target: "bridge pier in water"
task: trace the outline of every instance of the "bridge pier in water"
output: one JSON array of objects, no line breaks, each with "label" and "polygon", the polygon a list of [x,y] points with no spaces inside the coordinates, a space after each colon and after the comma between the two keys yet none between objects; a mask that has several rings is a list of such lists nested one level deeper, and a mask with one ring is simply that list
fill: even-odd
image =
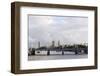
[{"label": "bridge pier in water", "polygon": [[64,55],[64,51],[62,51],[62,55]]},{"label": "bridge pier in water", "polygon": [[32,49],[32,55],[35,55],[35,51],[36,50]]},{"label": "bridge pier in water", "polygon": [[50,50],[48,50],[47,53],[47,55],[50,55]]},{"label": "bridge pier in water", "polygon": [[79,52],[78,50],[75,50],[75,51],[76,56]]}]

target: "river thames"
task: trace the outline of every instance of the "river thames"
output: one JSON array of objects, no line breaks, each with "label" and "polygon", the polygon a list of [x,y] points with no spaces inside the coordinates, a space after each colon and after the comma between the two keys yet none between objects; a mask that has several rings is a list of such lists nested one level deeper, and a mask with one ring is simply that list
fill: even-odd
[{"label": "river thames", "polygon": [[65,55],[48,55],[50,56],[44,55],[38,55],[28,56],[28,60],[30,61],[35,60],[52,60],[65,59],[79,59],[88,58],[88,54],[74,55],[76,54],[69,54]]}]

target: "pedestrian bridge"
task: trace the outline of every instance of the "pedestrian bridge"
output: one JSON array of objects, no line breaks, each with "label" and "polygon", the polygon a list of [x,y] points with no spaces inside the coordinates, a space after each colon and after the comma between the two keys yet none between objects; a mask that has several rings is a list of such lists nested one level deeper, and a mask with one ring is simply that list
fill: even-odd
[{"label": "pedestrian bridge", "polygon": [[31,53],[33,55],[40,55],[44,54],[47,55],[56,54],[60,55],[58,54],[65,55],[67,52],[67,55],[69,51],[69,53],[73,53],[77,55],[78,54],[88,54],[88,48],[67,48],[63,49],[65,48],[61,49],[50,48],[48,49],[40,49],[32,50]]}]

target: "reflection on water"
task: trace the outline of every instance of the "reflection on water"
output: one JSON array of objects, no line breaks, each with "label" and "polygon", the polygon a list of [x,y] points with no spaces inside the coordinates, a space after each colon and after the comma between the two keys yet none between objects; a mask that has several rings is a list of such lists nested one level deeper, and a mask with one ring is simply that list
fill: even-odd
[{"label": "reflection on water", "polygon": [[50,56],[44,55],[38,55],[32,56],[28,56],[28,60],[31,60],[29,61],[34,60],[50,60],[63,59],[75,59],[88,58],[88,55],[87,54],[77,55],[73,54],[69,54],[67,55],[48,55]]}]

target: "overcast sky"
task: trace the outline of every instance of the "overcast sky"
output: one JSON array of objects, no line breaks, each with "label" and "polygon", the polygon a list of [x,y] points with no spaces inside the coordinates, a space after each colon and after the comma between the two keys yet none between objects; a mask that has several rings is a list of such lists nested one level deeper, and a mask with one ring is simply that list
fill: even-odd
[{"label": "overcast sky", "polygon": [[60,44],[73,44],[88,43],[88,17],[79,17],[63,16],[43,16],[29,15],[29,19],[28,17],[29,21],[28,28],[29,32],[27,33],[29,33],[28,36],[28,43],[29,47],[38,47],[38,41],[40,41],[41,46],[50,46],[52,42],[52,41],[56,41],[55,42],[57,46],[57,42],[60,41]]}]

